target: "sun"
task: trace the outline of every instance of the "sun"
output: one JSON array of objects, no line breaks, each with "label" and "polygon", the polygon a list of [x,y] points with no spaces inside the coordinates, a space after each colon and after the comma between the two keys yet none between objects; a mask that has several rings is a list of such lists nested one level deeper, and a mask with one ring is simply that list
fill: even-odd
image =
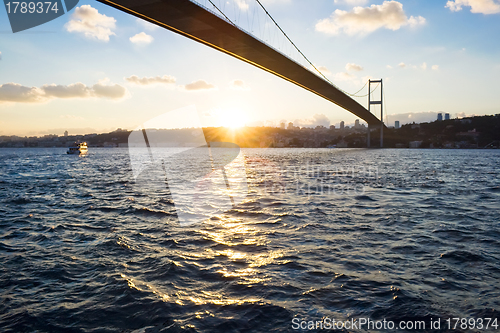
[{"label": "sun", "polygon": [[233,129],[244,127],[246,124],[247,119],[246,115],[243,111],[236,109],[230,109],[223,111],[220,115],[220,120],[223,127],[227,127]]}]

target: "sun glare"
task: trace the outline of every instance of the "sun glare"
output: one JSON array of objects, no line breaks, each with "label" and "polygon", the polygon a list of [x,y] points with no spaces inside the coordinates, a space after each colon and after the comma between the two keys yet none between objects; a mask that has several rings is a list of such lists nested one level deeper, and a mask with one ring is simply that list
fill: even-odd
[{"label": "sun glare", "polygon": [[245,126],[246,122],[246,117],[245,113],[240,110],[235,109],[231,109],[223,112],[220,116],[220,120],[222,124],[222,126],[227,127],[234,129],[240,128]]}]

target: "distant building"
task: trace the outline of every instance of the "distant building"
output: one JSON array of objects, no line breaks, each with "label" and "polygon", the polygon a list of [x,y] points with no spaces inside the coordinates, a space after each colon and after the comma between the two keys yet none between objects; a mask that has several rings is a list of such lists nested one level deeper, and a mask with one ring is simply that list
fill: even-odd
[{"label": "distant building", "polygon": [[395,121],[395,129],[399,129],[400,127],[400,122],[399,121]]},{"label": "distant building", "polygon": [[340,124],[340,128],[341,130],[345,128],[345,124],[344,121],[341,121]]},{"label": "distant building", "polygon": [[67,130],[64,132],[64,137],[68,137],[69,134]]},{"label": "distant building", "polygon": [[438,113],[437,117],[437,121],[442,121],[443,119],[442,113]]},{"label": "distant building", "polygon": [[289,122],[287,129],[290,130],[294,129],[293,122]]},{"label": "distant building", "polygon": [[335,129],[335,125],[330,125],[330,130],[334,130]]},{"label": "distant building", "polygon": [[445,120],[450,120],[450,114],[449,113],[445,113]]},{"label": "distant building", "polygon": [[360,127],[359,119],[356,119],[355,121],[355,125],[354,126],[356,129]]},{"label": "distant building", "polygon": [[280,128],[283,129],[285,129],[286,124],[284,123],[286,122],[281,122],[280,124]]}]

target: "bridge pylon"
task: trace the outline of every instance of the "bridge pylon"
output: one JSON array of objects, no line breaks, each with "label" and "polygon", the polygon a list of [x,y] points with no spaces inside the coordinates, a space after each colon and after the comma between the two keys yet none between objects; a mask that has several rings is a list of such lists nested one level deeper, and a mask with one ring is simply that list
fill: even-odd
[{"label": "bridge pylon", "polygon": [[[384,128],[383,115],[383,80],[381,79],[379,80],[369,80],[368,85],[368,110],[371,114],[371,105],[380,105],[381,107],[381,114],[380,119],[381,123],[380,132],[380,148],[383,148],[383,132]],[[380,99],[378,100],[371,100],[371,84],[375,84],[374,83],[380,84]],[[370,135],[371,129],[369,124],[368,123],[367,145],[368,149],[370,146]]]}]

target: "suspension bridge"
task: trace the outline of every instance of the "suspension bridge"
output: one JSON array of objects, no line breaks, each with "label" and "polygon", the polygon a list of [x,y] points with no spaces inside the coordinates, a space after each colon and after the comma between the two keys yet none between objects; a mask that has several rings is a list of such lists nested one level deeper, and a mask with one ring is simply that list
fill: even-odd
[{"label": "suspension bridge", "polygon": [[238,15],[232,20],[220,4],[216,5],[213,0],[98,0],[98,1],[179,34],[253,65],[314,93],[348,111],[367,122],[369,129],[381,125],[381,134],[384,127],[382,116],[379,120],[375,115],[351,97],[352,96],[333,84],[328,78],[315,67],[286,34],[258,0],[253,3],[266,13],[266,19],[271,20],[279,30],[289,48],[310,65],[310,69],[269,43],[260,38],[255,34],[244,29],[241,25],[236,23]]}]

